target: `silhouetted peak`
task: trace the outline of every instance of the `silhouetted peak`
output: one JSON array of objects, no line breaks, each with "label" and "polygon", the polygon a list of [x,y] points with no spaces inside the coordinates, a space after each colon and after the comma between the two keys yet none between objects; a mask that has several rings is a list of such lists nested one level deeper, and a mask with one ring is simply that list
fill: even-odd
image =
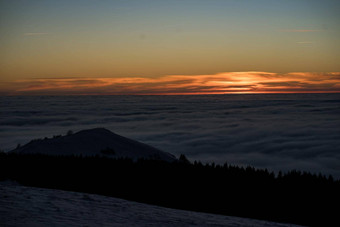
[{"label": "silhouetted peak", "polygon": [[71,155],[94,156],[99,155],[114,158],[129,158],[136,159],[140,158],[151,159],[158,159],[168,161],[173,161],[177,159],[174,156],[168,153],[158,150],[158,149],[148,145],[116,134],[105,128],[95,128],[80,131],[75,133],[68,133],[64,136],[58,136],[48,139],[43,139],[34,140],[27,144],[14,149],[13,151],[19,153],[39,153],[51,155]]}]

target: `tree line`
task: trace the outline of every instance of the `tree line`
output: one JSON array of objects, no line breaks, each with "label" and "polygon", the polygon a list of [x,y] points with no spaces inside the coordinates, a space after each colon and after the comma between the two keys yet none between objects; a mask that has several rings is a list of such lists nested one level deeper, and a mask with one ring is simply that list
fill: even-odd
[{"label": "tree line", "polygon": [[330,176],[318,175],[294,170],[284,173],[275,174],[265,169],[258,169],[251,167],[241,167],[227,164],[217,165],[213,163],[205,164],[198,162],[190,163],[183,154],[176,162],[171,163],[158,160],[147,160],[115,159],[102,157],[60,156],[50,156],[38,154],[28,154],[0,153],[0,180],[14,180],[23,185],[30,186],[74,191],[106,195],[151,204],[180,209],[251,218],[313,226],[340,226],[337,214],[339,203],[340,182]]}]

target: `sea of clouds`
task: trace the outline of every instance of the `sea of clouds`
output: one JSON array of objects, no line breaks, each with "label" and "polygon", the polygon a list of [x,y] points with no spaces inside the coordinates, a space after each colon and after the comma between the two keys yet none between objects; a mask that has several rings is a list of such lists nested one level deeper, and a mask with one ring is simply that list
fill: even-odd
[{"label": "sea of clouds", "polygon": [[340,94],[272,94],[258,95],[215,95],[183,96],[29,96],[0,96],[0,149],[6,151],[13,149],[19,144],[24,144],[33,139],[48,137],[55,135],[64,134],[69,130],[75,131],[99,127],[104,127],[116,133],[148,144],[178,156],[182,153],[192,160],[199,160],[203,162],[209,162],[251,165],[261,168],[267,168],[274,171],[295,169],[311,171],[315,173],[333,174],[336,178],[340,178]]}]

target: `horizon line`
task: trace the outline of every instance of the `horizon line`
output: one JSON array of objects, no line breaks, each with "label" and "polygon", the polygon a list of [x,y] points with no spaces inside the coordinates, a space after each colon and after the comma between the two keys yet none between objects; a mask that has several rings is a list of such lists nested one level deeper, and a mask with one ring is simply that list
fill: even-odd
[{"label": "horizon line", "polygon": [[148,77],[144,76],[134,77],[113,77],[109,78],[105,77],[50,78],[24,79],[5,82],[0,82],[0,95],[84,95],[195,95],[218,94],[237,94],[292,93],[340,93],[340,72],[297,72],[283,73],[265,72],[249,71],[247,72],[224,72],[213,74],[181,75],[169,75],[157,77]]},{"label": "horizon line", "polygon": [[49,96],[53,97],[54,96],[58,97],[69,96],[198,96],[219,95],[285,95],[290,94],[288,95],[299,94],[340,94],[340,91],[329,91],[325,92],[323,91],[295,92],[291,92],[285,91],[287,92],[239,92],[217,93],[199,93],[201,92],[193,93],[160,93],[138,94],[4,94],[0,94],[0,97],[5,97],[24,96],[28,97]]}]

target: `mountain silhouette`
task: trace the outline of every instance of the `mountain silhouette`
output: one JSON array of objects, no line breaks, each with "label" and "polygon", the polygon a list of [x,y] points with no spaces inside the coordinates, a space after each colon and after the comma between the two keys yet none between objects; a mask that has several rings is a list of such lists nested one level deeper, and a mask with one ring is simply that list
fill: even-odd
[{"label": "mountain silhouette", "polygon": [[148,145],[116,134],[104,128],[94,128],[96,129],[83,130],[73,134],[69,134],[65,136],[56,136],[52,138],[38,139],[32,141],[11,151],[16,153],[29,154],[63,155],[102,156],[116,158],[129,158],[136,160],[141,158],[162,160],[171,162],[176,160],[175,156],[169,153],[161,151],[160,150]]}]

